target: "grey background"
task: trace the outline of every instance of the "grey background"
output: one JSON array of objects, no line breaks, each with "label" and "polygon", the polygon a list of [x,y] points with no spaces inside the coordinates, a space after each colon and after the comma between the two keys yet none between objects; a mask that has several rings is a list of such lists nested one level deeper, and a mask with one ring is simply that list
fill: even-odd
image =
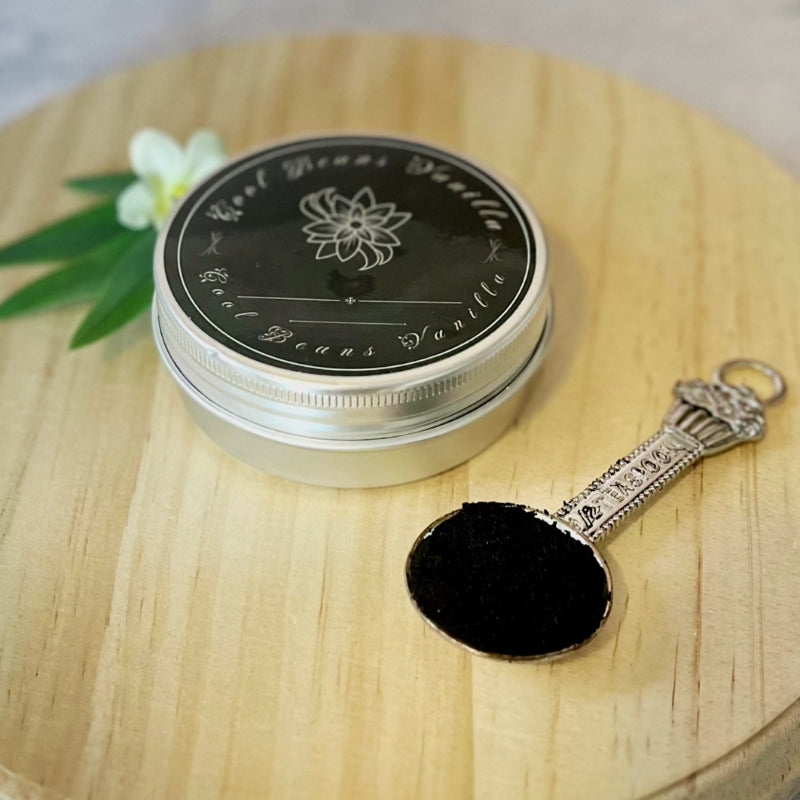
[{"label": "grey background", "polygon": [[749,137],[796,175],[800,174],[800,0],[558,0],[549,4],[539,0],[353,0],[262,0],[0,0],[0,124],[93,77],[209,44],[285,33],[336,30],[396,30],[457,35],[518,45],[568,57],[616,71],[695,106]]},{"label": "grey background", "polygon": [[345,0],[126,0],[0,0],[0,126],[56,95],[100,75],[211,44],[276,34],[352,30],[389,30],[446,34],[512,44],[580,60],[627,76],[691,104],[750,138],[800,179],[800,0],[557,0],[548,4],[541,0]]}]

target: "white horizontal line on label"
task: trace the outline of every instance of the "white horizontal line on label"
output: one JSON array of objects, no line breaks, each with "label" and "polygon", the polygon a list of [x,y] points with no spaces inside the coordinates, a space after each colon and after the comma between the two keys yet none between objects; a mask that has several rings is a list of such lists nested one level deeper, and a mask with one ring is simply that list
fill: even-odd
[{"label": "white horizontal line on label", "polygon": [[294,319],[290,319],[289,322],[295,324],[299,323],[320,324],[345,325],[363,325],[386,326],[393,326],[406,327],[408,323],[402,322],[380,322],[358,321],[342,321],[320,320]]}]

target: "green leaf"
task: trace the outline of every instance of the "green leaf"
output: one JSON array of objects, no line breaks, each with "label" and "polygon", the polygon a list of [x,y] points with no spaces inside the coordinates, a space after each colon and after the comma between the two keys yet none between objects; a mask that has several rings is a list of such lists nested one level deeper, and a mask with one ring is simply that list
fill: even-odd
[{"label": "green leaf", "polygon": [[115,263],[132,245],[135,240],[147,232],[122,230],[115,238],[96,248],[84,256],[74,259],[62,267],[23,287],[0,304],[0,320],[56,305],[88,299],[94,296],[102,287]]},{"label": "green leaf", "polygon": [[142,234],[116,264],[107,281],[97,302],[84,319],[74,335],[70,344],[71,349],[82,347],[108,335],[124,325],[148,307],[151,303],[154,287],[152,264],[157,232],[150,230]]},{"label": "green leaf", "polygon": [[123,228],[117,220],[114,200],[88,208],[63,219],[10,244],[0,250],[0,266],[21,263],[36,263],[69,259],[83,255],[118,235]]},{"label": "green leaf", "polygon": [[131,172],[113,173],[103,175],[72,178],[65,181],[65,185],[70,189],[77,192],[112,197],[116,197],[133,182],[137,180],[137,176]]}]

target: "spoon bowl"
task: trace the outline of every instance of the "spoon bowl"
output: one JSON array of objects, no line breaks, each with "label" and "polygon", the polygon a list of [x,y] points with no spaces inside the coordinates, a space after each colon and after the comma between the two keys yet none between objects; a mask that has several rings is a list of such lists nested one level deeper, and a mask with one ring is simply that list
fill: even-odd
[{"label": "spoon bowl", "polygon": [[595,636],[607,618],[611,605],[611,576],[605,560],[590,540],[548,513],[518,504],[491,502],[469,503],[435,521],[418,537],[406,561],[406,581],[413,604],[433,628],[473,652],[511,660],[547,658],[565,653],[582,645]]}]

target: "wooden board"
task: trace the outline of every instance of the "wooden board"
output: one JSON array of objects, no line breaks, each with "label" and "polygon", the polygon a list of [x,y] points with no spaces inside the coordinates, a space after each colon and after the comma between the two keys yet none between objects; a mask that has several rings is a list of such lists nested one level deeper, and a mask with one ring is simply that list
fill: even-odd
[{"label": "wooden board", "polygon": [[[257,473],[222,453],[194,427],[157,356],[144,318],[114,339],[73,354],[65,347],[82,311],[71,309],[6,323],[0,332],[0,797],[145,798],[618,798],[787,798],[800,788],[800,429],[797,418],[800,393],[800,187],[753,147],[688,108],[599,71],[517,50],[431,38],[363,35],[279,40],[231,45],[111,77],[34,112],[0,132],[1,242],[81,205],[58,186],[64,177],[124,168],[126,140],[142,126],[159,126],[184,139],[201,125],[218,129],[234,154],[278,137],[322,131],[361,130],[407,134],[460,151],[492,166],[514,183],[538,210],[549,237],[558,318],[552,348],[519,423],[483,455],[441,476],[397,488],[339,491],[294,484]],[[731,356],[756,356],[783,369],[790,387],[786,403],[770,411],[768,438],[702,464],[604,545],[617,583],[615,610],[603,633],[583,651],[553,664],[510,664],[468,655],[426,628],[407,600],[402,571],[407,549],[426,523],[465,500],[501,498],[552,509],[657,428],[675,379],[704,376]],[[31,268],[2,271],[4,294],[30,278]]]}]

